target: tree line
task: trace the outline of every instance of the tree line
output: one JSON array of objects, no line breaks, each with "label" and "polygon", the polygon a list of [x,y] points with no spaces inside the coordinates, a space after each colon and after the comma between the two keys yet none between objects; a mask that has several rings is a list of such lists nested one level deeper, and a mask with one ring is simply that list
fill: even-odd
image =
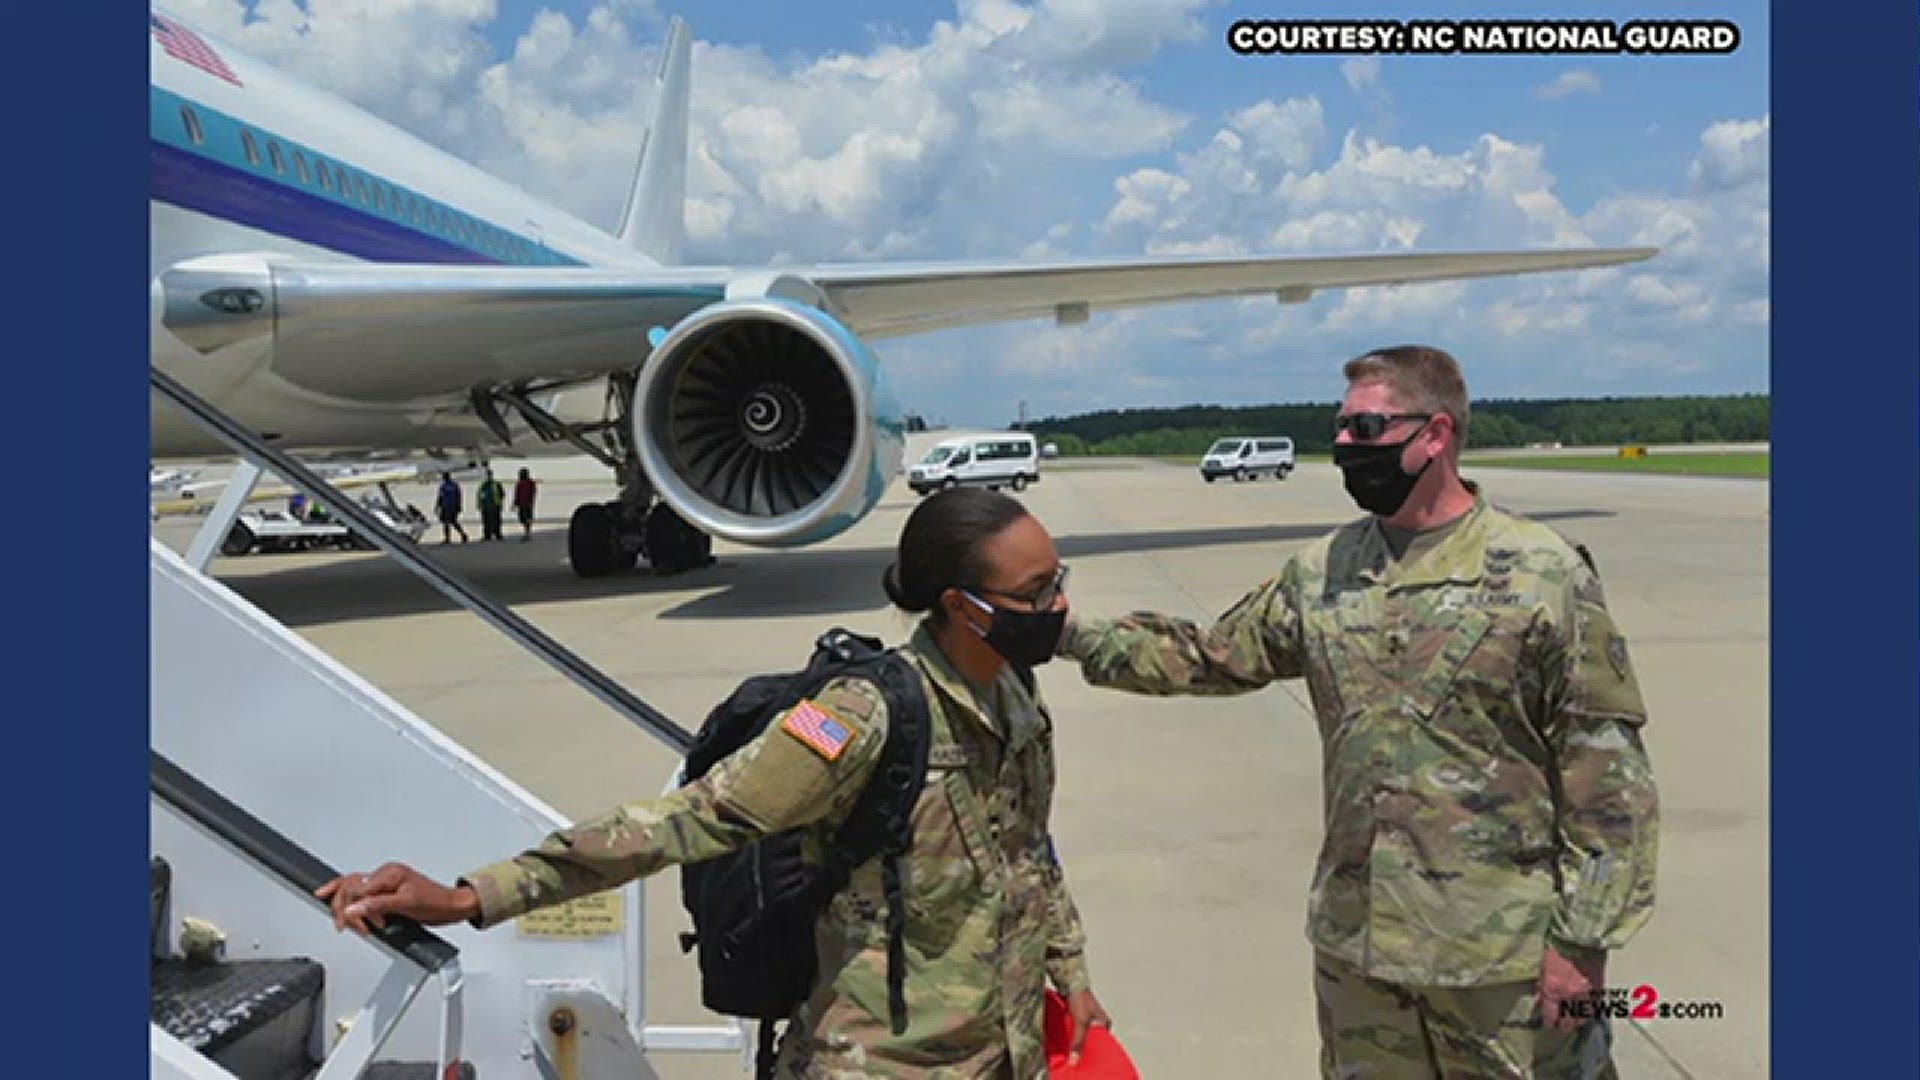
[{"label": "tree line", "polygon": [[[1526,400],[1497,399],[1472,403],[1468,449],[1518,447],[1547,443],[1581,446],[1769,441],[1770,437],[1770,397],[1764,394],[1717,396]],[[1337,402],[1239,407],[1199,406],[1110,410],[1065,417],[1049,417],[1029,422],[1024,429],[1057,446],[1062,456],[1196,456],[1221,437],[1261,435],[1290,436],[1299,453],[1330,453]]]}]

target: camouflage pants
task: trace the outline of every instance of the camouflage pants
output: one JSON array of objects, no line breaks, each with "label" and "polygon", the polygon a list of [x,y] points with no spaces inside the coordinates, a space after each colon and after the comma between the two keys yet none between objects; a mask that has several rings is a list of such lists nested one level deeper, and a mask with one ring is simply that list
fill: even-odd
[{"label": "camouflage pants", "polygon": [[1324,953],[1316,953],[1314,980],[1321,1041],[1321,1074],[1324,1080],[1527,1080],[1616,1080],[1610,1055],[1611,1033],[1604,1020],[1591,1021],[1570,1032],[1540,1022],[1535,984],[1521,983],[1462,988],[1409,988],[1375,980]]}]

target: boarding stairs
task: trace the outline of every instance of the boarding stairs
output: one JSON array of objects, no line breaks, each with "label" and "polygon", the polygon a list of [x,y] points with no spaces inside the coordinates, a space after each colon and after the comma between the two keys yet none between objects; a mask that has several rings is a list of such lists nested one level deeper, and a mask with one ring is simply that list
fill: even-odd
[{"label": "boarding stairs", "polygon": [[465,925],[432,931],[399,919],[372,937],[336,932],[330,912],[311,892],[341,869],[403,860],[445,880],[568,825],[564,817],[204,571],[256,477],[270,469],[425,580],[681,755],[692,736],[378,520],[366,508],[154,369],[154,392],[193,416],[243,458],[243,468],[184,556],[150,540],[151,656],[151,1076],[187,1080],[575,1078],[657,1076],[653,1058],[665,1052],[729,1053],[749,1072],[756,1038],[743,1023],[681,1028],[646,1024],[645,896],[637,884],[563,908],[549,921],[475,931]]}]

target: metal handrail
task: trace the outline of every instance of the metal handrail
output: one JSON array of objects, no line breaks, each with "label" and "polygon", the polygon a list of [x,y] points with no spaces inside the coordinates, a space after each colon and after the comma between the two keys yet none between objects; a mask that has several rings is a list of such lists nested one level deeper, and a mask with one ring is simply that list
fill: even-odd
[{"label": "metal handrail", "polygon": [[309,468],[237,423],[170,376],[150,364],[151,385],[238,454],[269,469],[315,499],[411,571],[459,605],[475,613],[623,716],[684,756],[693,744],[694,736],[589,663],[425,553],[414,541],[399,534]]},{"label": "metal handrail", "polygon": [[[227,799],[155,750],[151,752],[151,791],[161,799],[311,899],[318,888],[339,875],[322,860]],[[457,959],[459,949],[413,920],[394,916],[373,934],[381,943],[428,973],[436,973]]]}]

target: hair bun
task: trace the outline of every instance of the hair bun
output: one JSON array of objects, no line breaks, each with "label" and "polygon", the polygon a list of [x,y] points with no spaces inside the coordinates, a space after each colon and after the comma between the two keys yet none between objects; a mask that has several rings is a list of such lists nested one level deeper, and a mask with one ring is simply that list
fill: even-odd
[{"label": "hair bun", "polygon": [[898,563],[889,565],[883,573],[882,578],[883,589],[891,602],[897,606],[905,609],[909,608],[898,578]]}]

